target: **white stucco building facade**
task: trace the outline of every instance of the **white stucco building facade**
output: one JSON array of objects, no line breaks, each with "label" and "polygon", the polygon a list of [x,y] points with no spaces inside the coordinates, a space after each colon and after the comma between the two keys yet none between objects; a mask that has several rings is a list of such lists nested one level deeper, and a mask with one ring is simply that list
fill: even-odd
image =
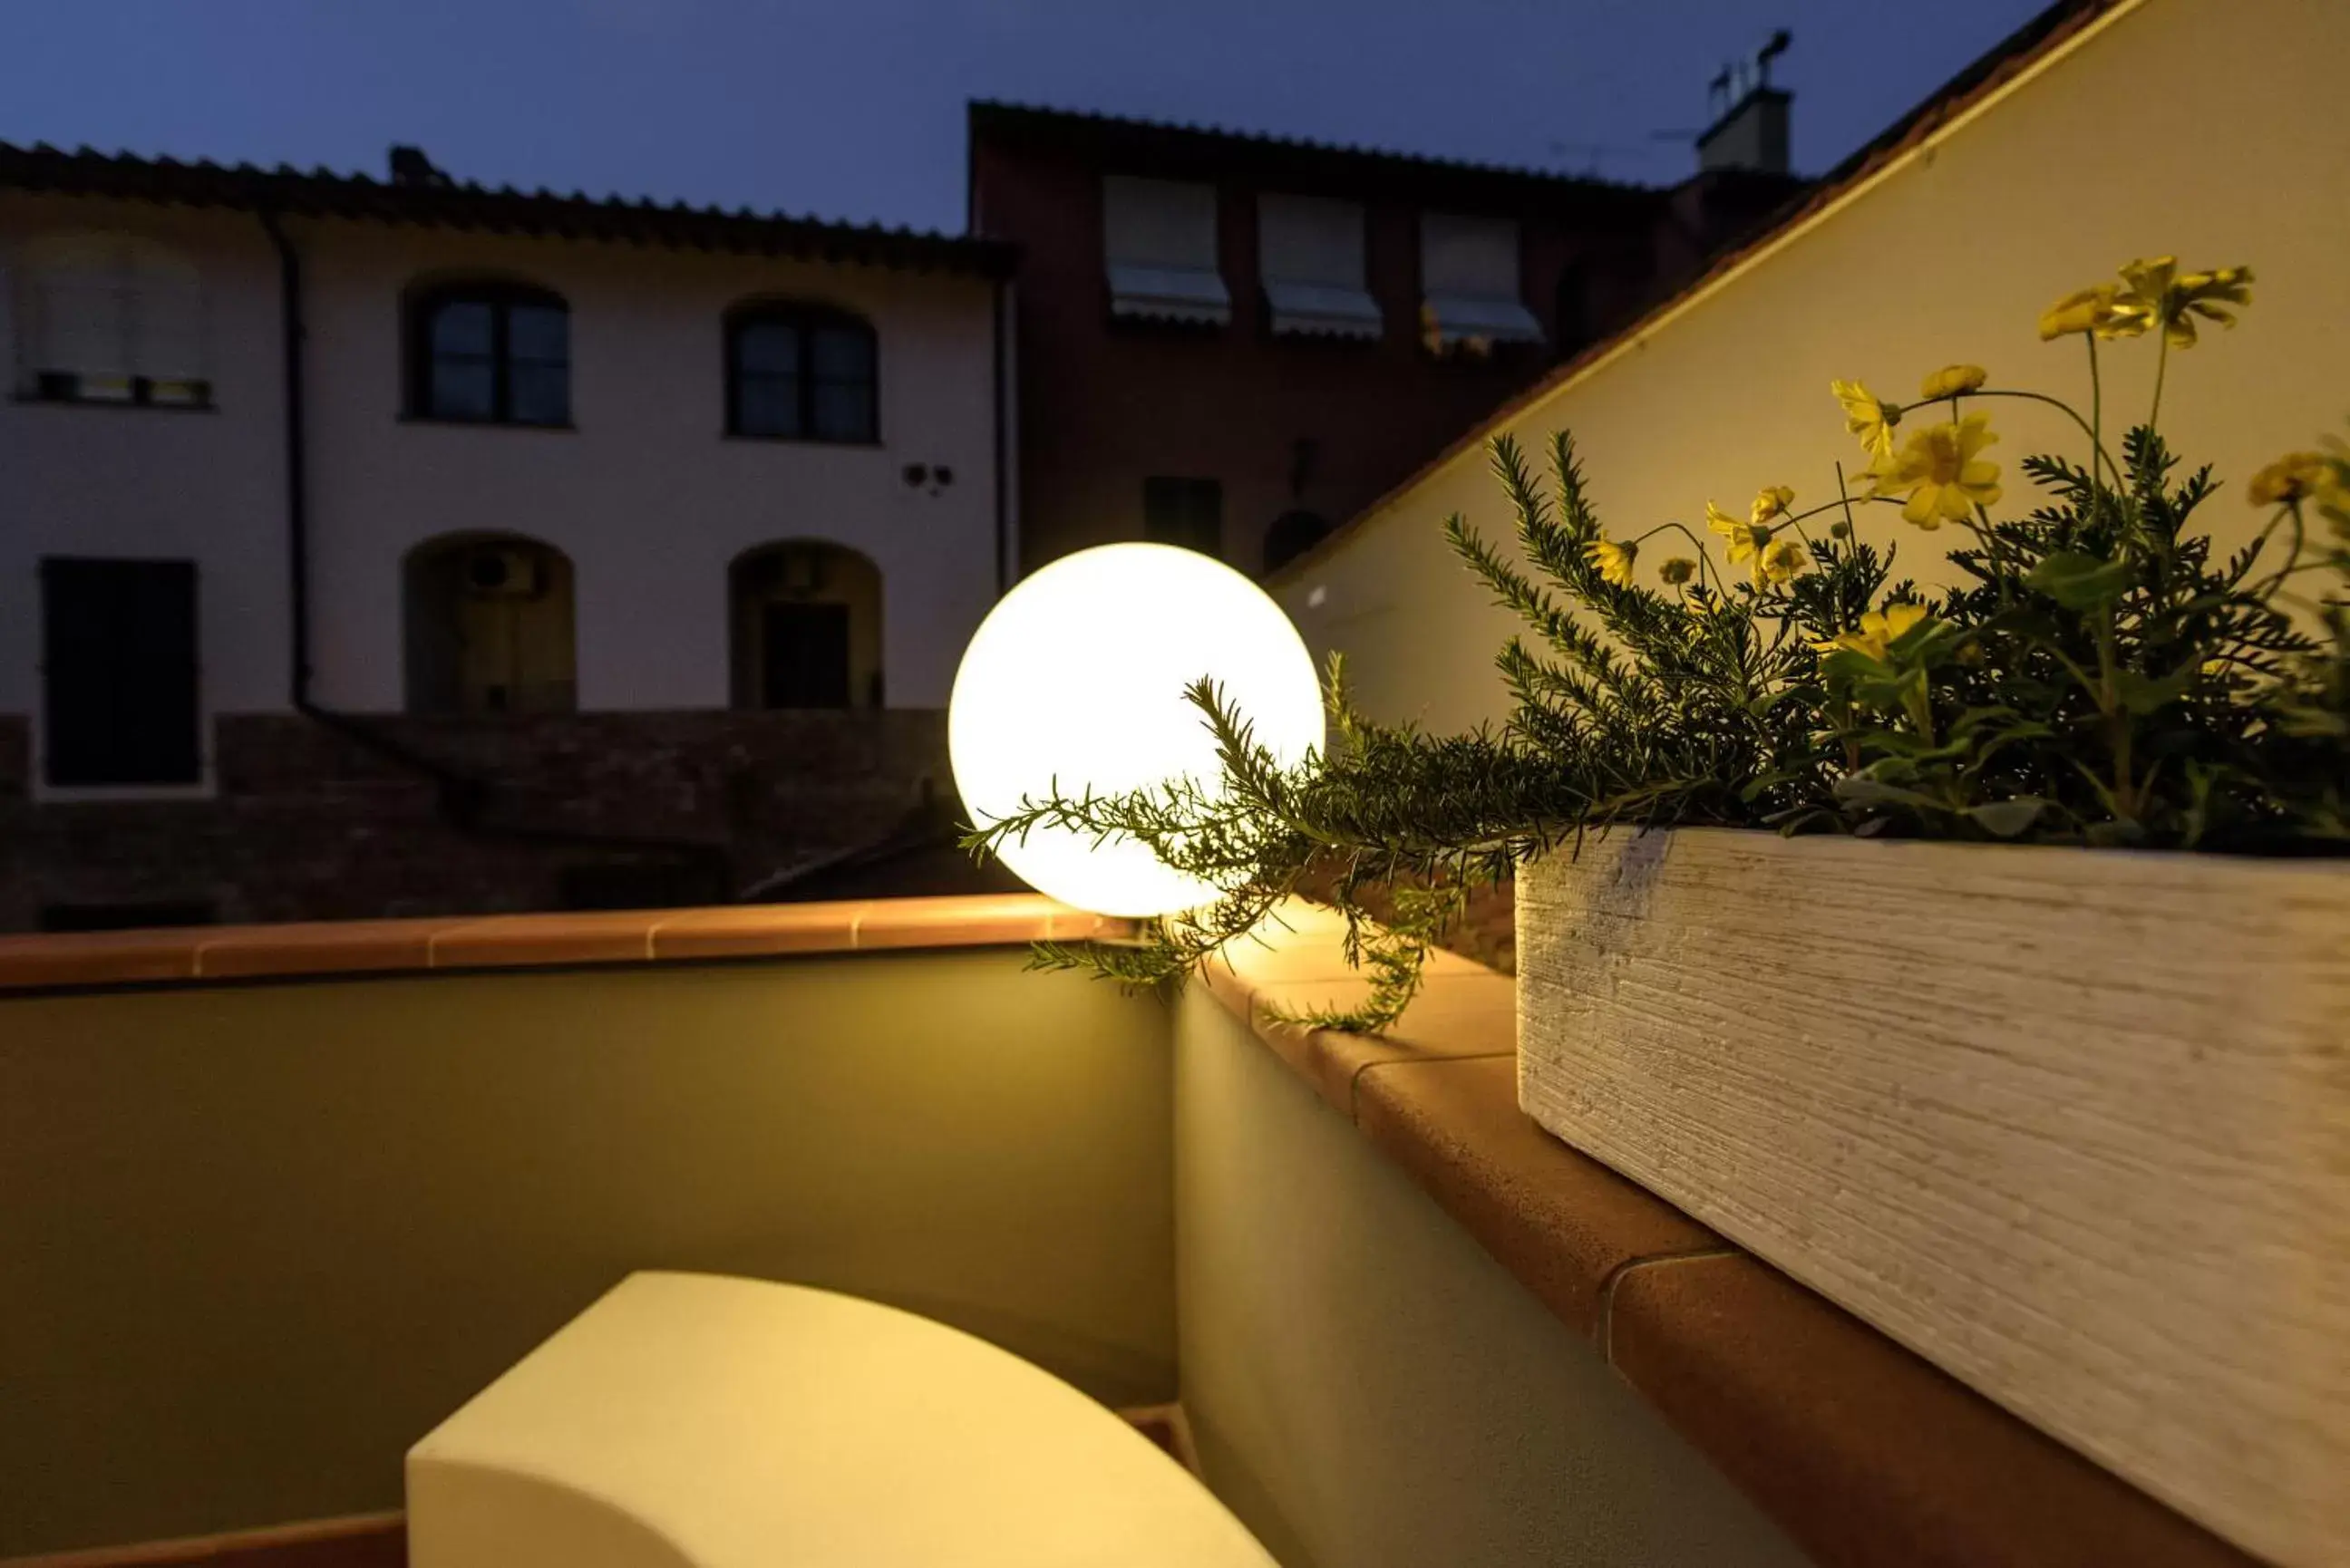
[{"label": "white stucco building facade", "polygon": [[[1010,254],[977,241],[457,186],[420,160],[389,182],[0,149],[0,352],[14,394],[0,405],[0,716],[26,725],[35,798],[206,790],[219,715],[289,712],[296,703],[296,552],[306,551],[307,702],[363,716],[431,708],[418,674],[419,548],[447,541],[543,546],[568,601],[568,635],[525,628],[567,666],[530,700],[589,713],[834,704],[838,671],[816,698],[764,691],[741,566],[765,546],[795,546],[775,595],[840,598],[819,586],[838,560],[859,586],[846,665],[857,677],[841,707],[942,708],[962,646],[996,597],[1014,543],[1003,336]],[[201,769],[193,780],[102,780],[56,766],[59,596],[44,574],[57,560],[180,563],[192,569]],[[737,339],[744,317],[783,322]]]}]

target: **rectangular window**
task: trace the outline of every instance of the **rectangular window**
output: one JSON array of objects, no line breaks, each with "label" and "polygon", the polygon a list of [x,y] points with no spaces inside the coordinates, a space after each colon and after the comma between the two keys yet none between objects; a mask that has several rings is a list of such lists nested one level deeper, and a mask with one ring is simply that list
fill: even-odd
[{"label": "rectangular window", "polygon": [[1379,307],[1367,290],[1364,212],[1359,203],[1305,196],[1266,194],[1260,197],[1260,253],[1263,285],[1274,332],[1377,339],[1384,324]]},{"label": "rectangular window", "polygon": [[515,423],[558,426],[569,421],[568,310],[546,306],[516,304],[507,307],[511,418]]},{"label": "rectangular window", "polygon": [[1222,499],[1221,483],[1211,479],[1150,477],[1144,481],[1144,532],[1147,541],[1175,545],[1221,558],[1222,537]]},{"label": "rectangular window", "polygon": [[1105,252],[1114,316],[1221,325],[1230,320],[1230,298],[1219,270],[1215,187],[1210,185],[1110,175],[1104,180]]},{"label": "rectangular window", "polygon": [[1486,348],[1497,342],[1543,342],[1541,324],[1523,302],[1518,226],[1512,219],[1430,213],[1421,217],[1421,264],[1426,335],[1431,348]]},{"label": "rectangular window", "polygon": [[44,639],[45,777],[51,785],[189,784],[201,780],[196,571],[192,562],[48,558],[41,564]]},{"label": "rectangular window", "polygon": [[736,387],[735,433],[751,436],[795,438],[801,435],[800,328],[793,323],[775,319],[744,322],[736,331]]},{"label": "rectangular window", "polygon": [[19,393],[41,400],[203,408],[210,405],[211,388],[204,372],[205,309],[200,276],[193,264],[166,245],[130,234],[40,236],[27,243],[17,258]]},{"label": "rectangular window", "polygon": [[430,340],[432,369],[429,388],[429,414],[439,419],[485,421],[494,418],[496,355],[494,306],[486,301],[453,301],[441,306],[431,317]]},{"label": "rectangular window", "polygon": [[775,304],[733,313],[728,323],[728,431],[734,436],[868,444],[879,441],[878,341],[870,323],[842,311]]},{"label": "rectangular window", "polygon": [[877,390],[874,339],[868,328],[859,326],[816,326],[810,329],[810,380],[813,393],[812,421],[816,437],[821,441],[869,441],[876,439]]}]

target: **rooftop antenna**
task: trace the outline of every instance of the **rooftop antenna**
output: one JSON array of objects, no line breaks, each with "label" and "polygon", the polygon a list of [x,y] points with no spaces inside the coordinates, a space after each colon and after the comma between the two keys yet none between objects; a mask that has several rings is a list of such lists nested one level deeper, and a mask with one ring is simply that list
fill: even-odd
[{"label": "rooftop antenna", "polygon": [[1792,45],[1792,34],[1785,28],[1776,29],[1752,51],[1726,64],[1709,84],[1709,109],[1711,118],[1717,121],[1753,91],[1770,87],[1771,63]]}]

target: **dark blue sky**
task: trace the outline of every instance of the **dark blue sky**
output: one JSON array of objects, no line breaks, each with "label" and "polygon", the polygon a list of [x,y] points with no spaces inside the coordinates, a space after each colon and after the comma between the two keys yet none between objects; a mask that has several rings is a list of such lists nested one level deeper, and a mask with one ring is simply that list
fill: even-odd
[{"label": "dark blue sky", "polygon": [[1692,166],[1687,145],[1651,135],[1702,123],[1706,83],[1722,61],[1784,25],[1795,38],[1775,78],[1795,90],[1795,158],[1805,172],[1827,168],[2040,8],[2041,0],[7,0],[0,54],[0,140],[380,171],[390,142],[414,140],[456,174],[491,181],[956,228],[962,223],[962,102],[974,96],[1094,109],[1662,182]]}]

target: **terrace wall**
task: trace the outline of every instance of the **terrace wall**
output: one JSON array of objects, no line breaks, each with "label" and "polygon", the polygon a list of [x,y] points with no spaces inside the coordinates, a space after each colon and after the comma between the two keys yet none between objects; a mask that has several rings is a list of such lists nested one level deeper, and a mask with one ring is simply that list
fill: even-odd
[{"label": "terrace wall", "polygon": [[[2191,462],[2213,462],[2227,486],[2199,516],[2223,540],[2243,541],[2261,519],[2241,498],[2255,468],[2342,427],[2350,390],[2350,127],[2334,109],[2339,62],[2350,49],[2350,7],[2289,0],[2118,0],[2077,26],[1801,222],[1522,404],[1470,432],[1466,443],[1375,505],[1272,585],[1317,653],[1343,649],[1355,696],[1372,715],[1456,731],[1500,715],[1508,701],[1491,659],[1517,624],[1451,556],[1440,524],[1458,511],[1490,538],[1509,538],[1513,522],[1488,470],[1482,439],[1506,432],[1538,452],[1556,430],[1574,432],[1601,521],[1620,538],[1679,519],[1700,534],[1709,496],[1742,514],[1760,485],[1790,483],[1804,504],[1834,496],[1836,463],[1860,466],[1828,382],[1856,377],[1896,401],[1916,396],[1918,377],[1956,360],[1987,366],[1994,386],[2026,386],[2088,403],[2090,386],[2079,339],[2040,344],[2035,321],[2046,305],[2135,257],[2176,252],[2189,267],[2250,263],[2259,276],[2244,322],[2169,358],[2162,427]],[[2018,461],[2035,451],[2082,452],[2079,434],[2053,410],[1990,402],[2009,507],[2032,504]],[[2104,346],[2108,431],[2147,410],[2157,355],[2150,338]],[[1914,535],[1887,511],[1866,522],[1870,537],[1898,540],[1904,568],[1926,578],[1950,536]],[[1643,567],[1688,546],[1662,535],[1646,545]]]}]

